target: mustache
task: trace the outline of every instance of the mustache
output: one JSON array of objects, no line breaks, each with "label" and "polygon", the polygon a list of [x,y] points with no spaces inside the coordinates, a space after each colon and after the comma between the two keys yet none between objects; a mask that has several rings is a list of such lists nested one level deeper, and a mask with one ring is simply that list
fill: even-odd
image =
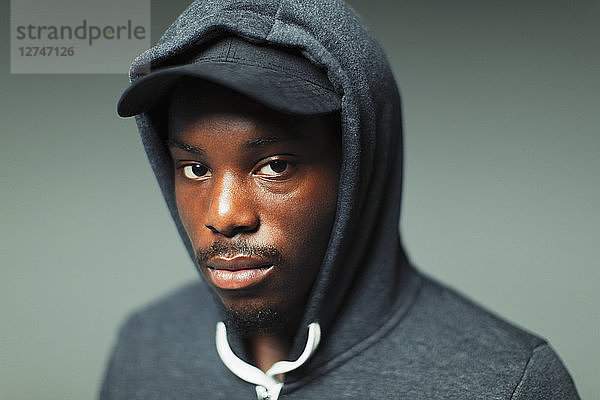
[{"label": "mustache", "polygon": [[251,244],[247,242],[233,242],[229,243],[218,241],[213,243],[210,247],[206,247],[197,249],[195,257],[196,264],[200,266],[205,265],[210,259],[218,257],[227,258],[231,258],[240,255],[248,257],[259,257],[273,263],[278,264],[282,262],[282,254],[276,247],[272,246]]}]

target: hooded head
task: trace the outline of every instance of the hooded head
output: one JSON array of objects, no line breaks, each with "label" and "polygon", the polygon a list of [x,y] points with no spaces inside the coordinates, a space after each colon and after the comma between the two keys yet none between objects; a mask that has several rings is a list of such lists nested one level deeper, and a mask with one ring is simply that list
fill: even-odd
[{"label": "hooded head", "polygon": [[[232,237],[233,231],[215,219],[211,223],[203,216],[209,206],[197,208],[182,203],[186,186],[177,179],[204,179],[211,170],[200,162],[185,163],[181,152],[231,146],[218,132],[231,132],[231,124],[224,130],[223,112],[236,111],[234,144],[240,145],[256,139],[267,143],[273,137],[302,137],[300,125],[305,123],[316,134],[302,140],[303,145],[311,150],[315,160],[330,161],[311,181],[312,197],[299,197],[295,207],[288,207],[281,197],[270,194],[275,215],[279,217],[281,231],[288,235],[299,227],[285,227],[285,221],[302,221],[298,242],[283,250],[262,242],[249,251],[247,242],[236,243],[235,247],[220,249],[222,256],[241,249],[272,265],[293,254],[293,264],[305,259],[308,277],[296,286],[300,288],[302,309],[298,313],[299,329],[289,358],[296,358],[303,348],[308,324],[319,321],[323,335],[321,349],[311,362],[322,364],[335,358],[377,332],[382,333],[405,297],[412,295],[403,289],[410,278],[398,231],[402,177],[402,136],[400,100],[397,88],[383,51],[361,19],[344,2],[331,0],[270,0],[266,1],[195,1],[173,24],[155,46],[136,58],[130,70],[132,87],[149,75],[192,59],[198,52],[223,38],[234,37],[262,47],[278,48],[302,57],[327,78],[326,86],[338,101],[335,116],[303,117],[297,125],[281,99],[248,111],[248,96],[256,99],[251,92],[229,93],[232,107],[225,110],[206,84],[200,88],[207,94],[195,105],[209,111],[205,114],[185,111],[180,101],[192,105],[188,83],[180,83],[171,102],[171,123],[164,117],[147,111],[136,115],[136,121],[149,159],[177,227],[192,259],[199,264],[210,264],[211,256],[224,241],[207,246],[199,231],[218,233],[224,238]],[[278,174],[286,171],[288,160],[274,159],[257,166],[258,174]],[[248,217],[240,226],[248,234],[261,222],[258,216],[241,207],[239,215]],[[190,133],[200,131],[214,139],[199,143],[189,143]],[[206,276],[213,287],[229,279],[222,276]],[[218,184],[227,186],[227,177],[224,173]],[[223,304],[231,300],[218,293]],[[284,299],[274,299],[274,304],[284,303]],[[164,139],[171,138],[171,150]],[[249,198],[255,199],[256,193],[248,193]],[[316,212],[312,204],[320,204]]]}]

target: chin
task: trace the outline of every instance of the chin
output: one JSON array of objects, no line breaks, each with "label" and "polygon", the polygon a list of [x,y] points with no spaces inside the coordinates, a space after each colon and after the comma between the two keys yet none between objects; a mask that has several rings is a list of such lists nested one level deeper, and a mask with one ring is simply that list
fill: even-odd
[{"label": "chin", "polygon": [[290,304],[283,301],[266,301],[263,299],[251,299],[247,298],[225,299],[221,299],[224,309],[226,327],[235,331],[242,337],[250,337],[258,335],[274,335],[283,334],[294,332],[302,317],[302,313],[303,307],[294,307]]},{"label": "chin", "polygon": [[264,307],[253,307],[248,305],[244,307],[231,307],[225,306],[225,322],[228,328],[234,331],[242,337],[251,337],[262,334],[267,335],[273,335],[278,334],[285,330],[286,322],[285,314],[274,308],[266,306]]}]

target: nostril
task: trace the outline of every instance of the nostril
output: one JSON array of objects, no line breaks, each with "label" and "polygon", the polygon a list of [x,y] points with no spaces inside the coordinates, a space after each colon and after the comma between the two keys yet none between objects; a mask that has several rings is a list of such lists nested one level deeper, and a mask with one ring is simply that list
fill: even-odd
[{"label": "nostril", "polygon": [[218,230],[214,227],[211,225],[206,225],[204,226],[210,230],[210,231],[214,233],[218,233]]},{"label": "nostril", "polygon": [[254,224],[244,225],[246,224],[229,225],[221,227],[209,224],[205,224],[205,227],[215,234],[221,235],[227,237],[233,237],[239,234],[251,233],[255,232],[258,228],[258,224]]}]

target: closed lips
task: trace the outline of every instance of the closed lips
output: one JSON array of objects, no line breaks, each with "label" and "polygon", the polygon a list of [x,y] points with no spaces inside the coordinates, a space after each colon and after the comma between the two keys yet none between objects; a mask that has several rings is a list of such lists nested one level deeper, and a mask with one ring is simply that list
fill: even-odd
[{"label": "closed lips", "polygon": [[266,266],[262,265],[251,268],[238,267],[222,268],[219,269],[208,266],[207,271],[207,275],[211,282],[220,289],[228,290],[245,289],[255,285],[261,282],[272,272],[274,268],[272,265]]}]

